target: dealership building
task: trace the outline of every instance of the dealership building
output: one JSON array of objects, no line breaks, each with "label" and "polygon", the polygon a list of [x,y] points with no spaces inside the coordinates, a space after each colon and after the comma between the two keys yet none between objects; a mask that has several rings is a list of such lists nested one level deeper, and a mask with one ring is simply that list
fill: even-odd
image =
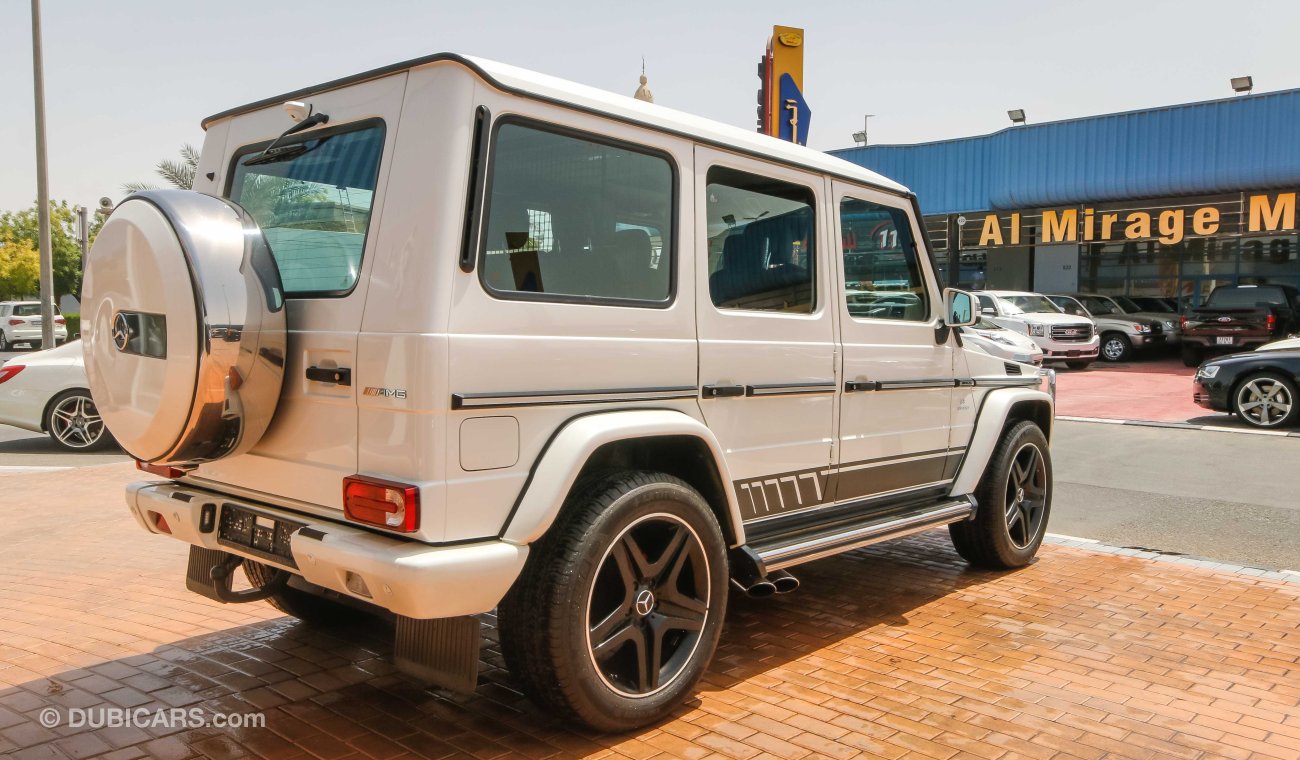
[{"label": "dealership building", "polygon": [[912,145],[871,145],[830,152],[903,183],[917,193],[936,260],[947,283],[961,287],[1066,292],[1079,291],[1179,298],[1180,306],[1197,305],[1217,285],[1274,282],[1300,286],[1300,247],[1297,238],[1297,192],[1300,188],[1300,89],[1037,124],[1021,124],[987,135]]}]

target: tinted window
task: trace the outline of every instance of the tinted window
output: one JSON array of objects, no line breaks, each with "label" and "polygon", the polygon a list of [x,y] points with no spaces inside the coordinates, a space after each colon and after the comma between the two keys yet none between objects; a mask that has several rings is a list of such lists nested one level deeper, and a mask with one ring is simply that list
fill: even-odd
[{"label": "tinted window", "polygon": [[13,307],[12,315],[21,317],[36,316],[40,316],[41,312],[41,308],[39,304],[18,304]]},{"label": "tinted window", "polygon": [[980,311],[983,313],[991,313],[996,314],[997,310],[995,300],[990,296],[982,295],[978,295],[977,299],[979,303]]},{"label": "tinted window", "polygon": [[1067,314],[1079,316],[1088,316],[1087,310],[1072,298],[1057,296],[1052,296],[1048,298]]},{"label": "tinted window", "polygon": [[847,306],[851,317],[922,321],[929,317],[929,297],[922,274],[908,216],[903,210],[852,198],[844,198],[840,205],[841,229]]},{"label": "tinted window", "polygon": [[1082,300],[1087,309],[1094,315],[1105,315],[1121,313],[1109,299],[1092,296],[1085,296]]},{"label": "tinted window", "polygon": [[384,135],[382,125],[295,141],[289,139],[264,156],[260,149],[238,157],[229,196],[247,210],[259,224],[279,268],[286,295],[312,295],[341,294],[350,291],[357,279],[372,211]]},{"label": "tinted window", "polygon": [[1277,287],[1243,287],[1233,288],[1217,288],[1206,303],[1206,307],[1221,308],[1252,308],[1265,305],[1284,305],[1288,304],[1284,291]]},{"label": "tinted window", "polygon": [[481,272],[488,289],[499,293],[553,296],[557,299],[627,299],[665,303],[670,297],[672,232],[674,184],[673,169],[665,158],[627,148],[507,122],[498,129],[493,151],[489,201]]},{"label": "tinted window", "polygon": [[710,268],[709,286],[712,302],[719,308],[808,313],[815,307],[815,213],[813,191],[806,187],[721,167],[712,167],[707,174],[707,197]]}]

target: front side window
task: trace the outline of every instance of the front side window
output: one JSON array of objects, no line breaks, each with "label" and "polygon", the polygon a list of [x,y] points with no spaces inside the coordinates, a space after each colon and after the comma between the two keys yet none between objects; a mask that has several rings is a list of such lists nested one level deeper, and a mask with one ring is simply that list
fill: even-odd
[{"label": "front side window", "polygon": [[674,171],[667,158],[634,149],[506,121],[498,129],[494,145],[481,268],[482,280],[491,292],[514,298],[571,301],[629,300],[667,303],[671,295],[671,259],[674,206]]},{"label": "front side window", "polygon": [[853,198],[844,198],[840,205],[840,213],[846,295],[849,314],[854,317],[914,321],[923,321],[929,318],[929,295],[921,270],[908,216],[903,210]]},{"label": "front side window", "polygon": [[813,191],[806,187],[723,167],[711,167],[707,175],[707,224],[709,243],[709,288],[713,304],[719,308],[811,314],[815,306],[815,232],[816,220]]},{"label": "front side window", "polygon": [[384,137],[384,127],[377,125],[340,132],[327,133],[278,144],[264,155],[260,147],[237,156],[229,196],[256,220],[277,263],[287,296],[343,295],[350,291],[357,281],[371,217]]},{"label": "front side window", "polygon": [[977,295],[977,299],[980,307],[981,313],[997,315],[998,312],[996,302],[993,297],[986,295]]}]

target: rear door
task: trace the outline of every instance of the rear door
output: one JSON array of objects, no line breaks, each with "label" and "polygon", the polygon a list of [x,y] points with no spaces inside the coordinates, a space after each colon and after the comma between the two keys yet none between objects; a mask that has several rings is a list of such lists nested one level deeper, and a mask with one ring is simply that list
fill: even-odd
[{"label": "rear door", "polygon": [[259,223],[280,269],[286,295],[289,338],[282,395],[271,424],[261,441],[247,454],[202,465],[196,476],[263,495],[292,501],[303,510],[325,513],[342,509],[342,479],[357,472],[358,389],[354,383],[358,337],[374,258],[384,193],[407,74],[402,74],[305,98],[314,112],[328,114],[328,124],[279,141],[265,157],[261,152],[292,123],[279,107],[235,117],[228,126],[224,164],[211,180],[215,190],[241,204]]},{"label": "rear door", "polygon": [[726,452],[743,519],[756,522],[825,504],[834,498],[830,488],[835,396],[834,310],[826,251],[830,249],[825,223],[825,182],[821,176],[745,159],[709,149],[696,148],[696,265],[701,407],[708,424]]},{"label": "rear door", "polygon": [[918,230],[902,199],[832,181],[840,247],[838,278],[842,297],[837,300],[843,358],[843,395],[840,406],[837,500],[879,499],[883,505],[895,497],[909,498],[926,489],[938,490],[954,476],[966,440],[959,436],[949,445],[955,397],[954,356],[956,340],[952,330],[942,329],[941,300]]}]

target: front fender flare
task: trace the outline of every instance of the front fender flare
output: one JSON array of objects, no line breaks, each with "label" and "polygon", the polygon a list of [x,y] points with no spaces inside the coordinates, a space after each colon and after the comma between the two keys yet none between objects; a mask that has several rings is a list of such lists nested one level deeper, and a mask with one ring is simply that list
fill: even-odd
[{"label": "front fender flare", "polygon": [[731,479],[721,447],[712,432],[700,421],[680,411],[661,409],[649,409],[590,414],[570,420],[557,433],[543,450],[501,534],[503,541],[522,545],[530,544],[542,536],[554,521],[585,463],[601,446],[622,440],[668,436],[690,436],[704,441],[711,453],[726,496],[726,512],[731,522],[730,528],[737,544],[744,543],[743,526]]},{"label": "front fender flare", "polygon": [[1011,410],[1019,403],[1045,404],[1049,411],[1049,428],[1043,431],[1050,442],[1051,434],[1051,423],[1054,419],[1054,404],[1051,395],[1044,391],[1030,388],[1004,388],[990,390],[983,399],[967,451],[949,493],[952,497],[970,494],[975,490],[999,441]]}]

